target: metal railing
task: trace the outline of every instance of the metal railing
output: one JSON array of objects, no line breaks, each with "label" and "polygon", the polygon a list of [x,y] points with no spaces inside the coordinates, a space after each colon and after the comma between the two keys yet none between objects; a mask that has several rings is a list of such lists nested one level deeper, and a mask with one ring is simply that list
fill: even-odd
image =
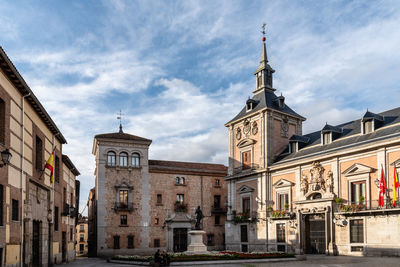
[{"label": "metal railing", "polygon": [[134,210],[134,206],[132,202],[115,202],[114,205],[114,210],[117,211],[130,211]]},{"label": "metal railing", "polygon": [[215,205],[211,207],[211,213],[225,213],[227,212],[227,208],[226,207],[222,207],[219,205]]},{"label": "metal railing", "polygon": [[259,169],[261,165],[257,164],[251,163],[253,164],[243,165],[239,166],[241,167],[236,167],[233,169],[233,173],[235,174],[243,172],[248,172]]},{"label": "metal railing", "polygon": [[396,201],[394,205],[393,206],[392,199],[388,198],[386,198],[384,202],[383,206],[379,205],[379,200],[371,200],[370,202],[367,200],[360,202],[337,203],[336,204],[335,211],[338,212],[350,213],[366,211],[380,211],[385,210],[400,209],[400,201]]}]

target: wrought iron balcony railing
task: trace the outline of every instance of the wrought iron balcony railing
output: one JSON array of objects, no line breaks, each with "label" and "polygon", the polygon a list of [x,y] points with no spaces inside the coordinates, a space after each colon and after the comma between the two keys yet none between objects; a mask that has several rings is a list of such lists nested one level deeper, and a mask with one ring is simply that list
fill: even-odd
[{"label": "wrought iron balcony railing", "polygon": [[117,211],[132,211],[134,210],[134,206],[132,202],[115,202],[114,205],[114,210]]},{"label": "wrought iron balcony railing", "polygon": [[227,208],[226,207],[222,207],[217,205],[215,205],[211,207],[211,213],[218,214],[226,214],[227,210]]},{"label": "wrought iron balcony railing", "polygon": [[400,201],[396,201],[393,206],[393,204],[392,199],[388,198],[386,198],[383,206],[379,205],[379,200],[371,200],[370,202],[367,200],[360,202],[338,203],[336,203],[335,212],[348,213],[362,212],[366,212],[367,211],[372,212],[377,211],[375,212],[384,211],[389,211],[393,210],[400,209]]},{"label": "wrought iron balcony railing", "polygon": [[243,172],[250,172],[255,170],[260,169],[260,165],[259,164],[255,164],[254,163],[250,164],[247,164],[249,165],[244,164],[239,167],[234,168],[233,170],[233,174],[235,174]]}]

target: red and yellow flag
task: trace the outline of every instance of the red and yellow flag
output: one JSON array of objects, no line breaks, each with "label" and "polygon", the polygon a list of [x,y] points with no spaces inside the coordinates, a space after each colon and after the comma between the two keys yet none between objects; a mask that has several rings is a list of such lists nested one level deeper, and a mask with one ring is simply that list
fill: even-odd
[{"label": "red and yellow flag", "polygon": [[379,199],[379,206],[384,207],[384,202],[385,194],[387,187],[386,188],[386,183],[383,170],[383,166],[381,169],[381,172],[380,184]]},{"label": "red and yellow flag", "polygon": [[397,174],[396,167],[394,167],[394,174],[393,191],[393,200],[392,204],[394,208],[396,206],[397,198],[397,189],[399,186],[399,182]]},{"label": "red and yellow flag", "polygon": [[49,169],[50,171],[50,182],[53,183],[54,173],[54,149],[53,151],[46,163],[45,168]]}]

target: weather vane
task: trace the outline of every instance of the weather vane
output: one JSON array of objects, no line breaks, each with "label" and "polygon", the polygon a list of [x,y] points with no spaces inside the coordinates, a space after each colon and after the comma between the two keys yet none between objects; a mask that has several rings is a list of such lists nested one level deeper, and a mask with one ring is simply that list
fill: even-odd
[{"label": "weather vane", "polygon": [[117,118],[120,122],[120,131],[118,132],[123,133],[122,128],[122,116],[124,115],[120,109],[120,112],[116,114],[118,115]]},{"label": "weather vane", "polygon": [[266,23],[263,23],[262,28],[261,26],[262,30],[261,33],[263,34],[263,38],[262,39],[264,43],[266,39],[265,36],[266,32],[265,27],[266,29]]}]

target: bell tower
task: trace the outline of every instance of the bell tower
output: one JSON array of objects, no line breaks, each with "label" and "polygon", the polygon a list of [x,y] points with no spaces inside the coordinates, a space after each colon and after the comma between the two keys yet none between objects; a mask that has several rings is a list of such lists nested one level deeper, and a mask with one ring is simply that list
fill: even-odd
[{"label": "bell tower", "polygon": [[255,72],[254,74],[256,77],[256,88],[257,89],[252,92],[255,94],[263,90],[268,90],[272,92],[277,90],[273,88],[273,74],[275,71],[268,63],[267,53],[266,46],[265,28],[266,24],[263,24],[262,29],[263,36],[262,41],[263,41],[262,46],[262,52],[261,57],[260,64],[258,68]]}]

